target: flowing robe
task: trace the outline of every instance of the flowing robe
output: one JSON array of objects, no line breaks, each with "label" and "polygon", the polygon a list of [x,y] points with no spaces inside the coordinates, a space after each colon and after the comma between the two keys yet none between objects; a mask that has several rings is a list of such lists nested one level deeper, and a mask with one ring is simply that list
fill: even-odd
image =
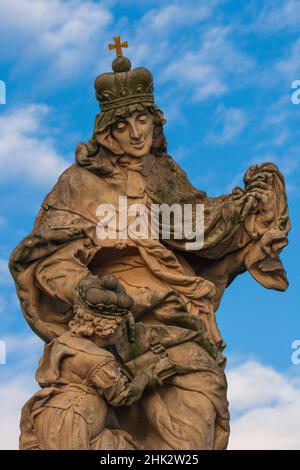
[{"label": "flowing robe", "polygon": [[23,406],[21,424],[20,448],[24,450],[36,449],[45,450],[113,449],[124,450],[132,450],[141,448],[138,443],[127,433],[115,426],[116,420],[107,402],[113,406],[123,404],[133,391],[127,378],[122,372],[114,356],[106,350],[98,347],[87,338],[72,337],[68,331],[45,346],[45,350],[35,377],[42,388]]},{"label": "flowing robe", "polygon": [[[259,180],[268,182],[269,190],[267,200],[263,203],[241,190],[241,196],[231,194],[215,198],[207,198],[205,193],[193,187],[182,170],[171,157],[149,155],[139,162],[125,157],[119,159],[112,176],[101,176],[92,168],[79,162],[65,171],[54,188],[43,203],[32,232],[16,249],[11,257],[10,268],[15,279],[24,314],[33,330],[45,340],[49,341],[65,332],[73,314],[72,303],[77,294],[77,283],[91,272],[100,275],[111,271],[118,277],[135,300],[133,315],[148,324],[174,324],[174,313],[177,319],[187,314],[200,319],[205,328],[208,341],[214,353],[212,358],[199,344],[196,351],[190,347],[191,353],[202,358],[203,369],[185,375],[172,377],[163,387],[142,399],[140,404],[119,416],[124,428],[130,423],[130,433],[138,435],[141,416],[149,422],[149,435],[144,437],[147,448],[179,449],[184,448],[226,448],[228,436],[228,415],[226,393],[226,380],[222,369],[225,364],[221,353],[225,347],[216,324],[215,313],[225,289],[237,275],[247,270],[265,287],[283,290],[287,287],[287,281],[278,254],[287,243],[287,234],[290,227],[283,176],[273,164],[264,164],[249,168],[244,180],[247,185]],[[126,239],[98,239],[97,234],[97,208],[102,204],[111,204],[118,208],[120,195],[149,208],[151,203],[180,204],[204,204],[204,245],[198,250],[187,250],[186,240],[135,239],[128,235]],[[205,436],[198,434],[202,424],[212,430]],[[207,416],[197,413],[196,409],[207,410]],[[186,342],[182,354],[190,353]],[[177,358],[179,364],[182,359],[180,354]],[[159,410],[157,416],[151,409]]]}]

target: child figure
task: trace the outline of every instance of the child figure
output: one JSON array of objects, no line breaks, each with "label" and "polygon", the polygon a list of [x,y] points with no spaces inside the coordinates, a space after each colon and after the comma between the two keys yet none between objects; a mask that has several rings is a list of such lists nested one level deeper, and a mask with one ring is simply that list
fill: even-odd
[{"label": "child figure", "polygon": [[[124,308],[110,308],[105,304],[90,302],[94,297],[93,287],[81,294],[74,305],[75,315],[69,325],[71,330],[55,339],[46,346],[35,377],[42,388],[23,406],[21,422],[20,448],[41,450],[80,449],[142,449],[141,445],[126,431],[119,429],[112,407],[121,406],[128,406],[140,399],[145,388],[160,382],[152,366],[140,371],[130,382],[114,355],[105,348],[116,344],[122,335],[127,334],[132,300],[113,275],[103,276],[101,281],[105,290],[104,295],[107,299],[107,291],[115,294],[114,303],[118,305],[117,297]],[[99,289],[95,292],[99,298]]]}]

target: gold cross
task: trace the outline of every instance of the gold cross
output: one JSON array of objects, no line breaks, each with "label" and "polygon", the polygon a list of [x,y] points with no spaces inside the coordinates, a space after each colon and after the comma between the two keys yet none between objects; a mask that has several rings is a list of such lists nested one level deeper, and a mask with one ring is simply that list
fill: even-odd
[{"label": "gold cross", "polygon": [[116,50],[116,56],[118,57],[122,57],[123,54],[122,49],[123,48],[127,48],[128,46],[128,45],[127,41],[120,42],[120,36],[118,36],[113,38],[114,40],[114,44],[109,44],[108,46],[109,50]]}]

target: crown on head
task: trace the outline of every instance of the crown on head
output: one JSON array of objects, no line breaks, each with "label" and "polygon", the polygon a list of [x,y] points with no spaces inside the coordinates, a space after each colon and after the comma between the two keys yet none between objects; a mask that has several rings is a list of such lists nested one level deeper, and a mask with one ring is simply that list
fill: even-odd
[{"label": "crown on head", "polygon": [[114,44],[109,44],[108,48],[111,50],[115,49],[117,57],[113,60],[112,67],[113,72],[105,73],[98,76],[95,81],[95,87],[96,97],[100,104],[102,113],[123,106],[139,103],[154,103],[153,90],[153,78],[151,73],[146,68],[140,67],[131,70],[131,63],[129,59],[123,56],[122,47],[128,47],[127,41],[120,43],[120,37],[114,37]]}]

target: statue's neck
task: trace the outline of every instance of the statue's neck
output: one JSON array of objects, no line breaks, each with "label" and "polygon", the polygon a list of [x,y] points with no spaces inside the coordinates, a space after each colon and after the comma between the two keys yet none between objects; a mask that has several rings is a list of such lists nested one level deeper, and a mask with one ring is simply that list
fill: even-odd
[{"label": "statue's neck", "polygon": [[125,167],[128,169],[139,172],[143,170],[147,155],[146,155],[142,157],[134,157],[126,154],[121,156],[118,159],[118,165],[121,167]]}]

